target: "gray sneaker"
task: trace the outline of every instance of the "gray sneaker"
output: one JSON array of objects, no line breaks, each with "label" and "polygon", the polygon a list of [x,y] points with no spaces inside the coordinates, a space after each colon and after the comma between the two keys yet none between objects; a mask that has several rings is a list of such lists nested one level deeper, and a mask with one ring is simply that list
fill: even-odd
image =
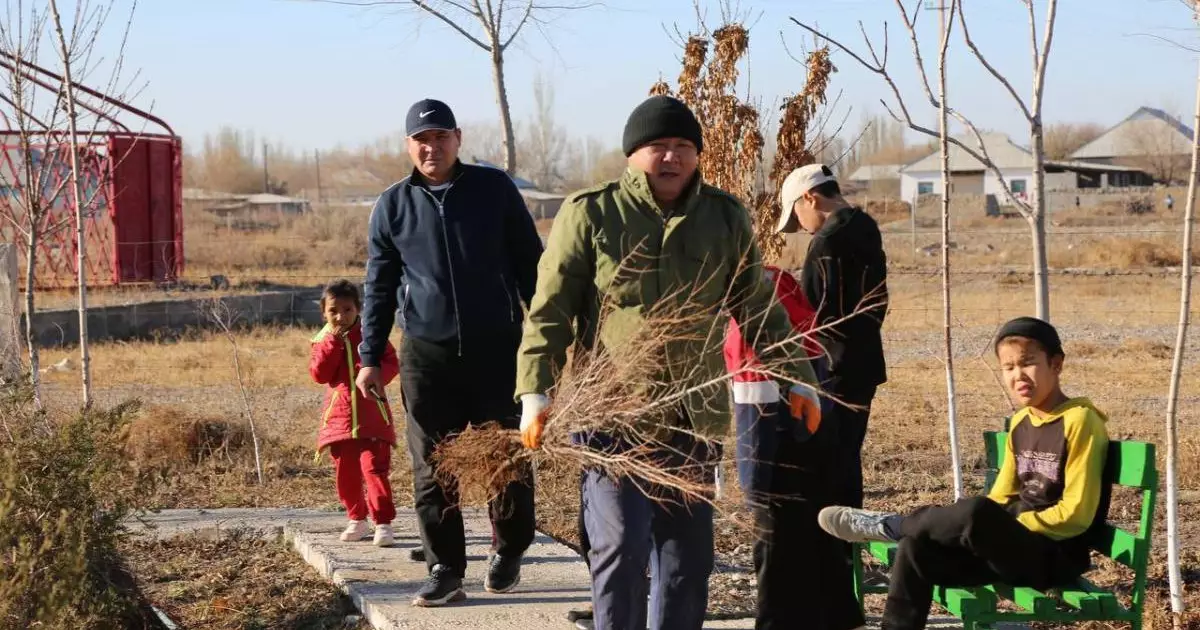
[{"label": "gray sneaker", "polygon": [[818,523],[823,530],[832,536],[845,541],[857,543],[876,541],[883,542],[894,542],[894,539],[887,535],[884,524],[887,519],[896,515],[892,513],[865,510],[840,506],[833,506],[822,509],[818,515]]}]

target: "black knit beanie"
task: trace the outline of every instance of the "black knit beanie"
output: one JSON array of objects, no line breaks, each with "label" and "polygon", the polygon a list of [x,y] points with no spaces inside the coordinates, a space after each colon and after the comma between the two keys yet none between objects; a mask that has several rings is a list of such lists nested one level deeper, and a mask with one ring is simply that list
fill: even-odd
[{"label": "black knit beanie", "polygon": [[691,110],[681,101],[671,96],[652,96],[640,104],[631,112],[624,129],[622,147],[626,158],[643,145],[658,139],[674,137],[687,139],[694,143],[698,152],[703,150],[702,131],[699,122]]},{"label": "black knit beanie", "polygon": [[995,340],[994,347],[997,348],[1004,339],[1012,337],[1022,337],[1034,340],[1041,344],[1050,357],[1058,356],[1063,354],[1063,347],[1058,333],[1054,327],[1043,320],[1031,317],[1019,317],[1008,322],[1001,328]]}]

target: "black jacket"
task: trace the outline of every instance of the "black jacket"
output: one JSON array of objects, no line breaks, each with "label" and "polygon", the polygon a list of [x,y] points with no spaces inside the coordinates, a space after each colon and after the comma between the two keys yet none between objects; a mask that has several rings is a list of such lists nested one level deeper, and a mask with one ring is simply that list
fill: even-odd
[{"label": "black jacket", "polygon": [[460,356],[472,341],[487,337],[494,343],[499,335],[519,340],[523,314],[521,301],[527,306],[535,290],[537,264],[543,248],[532,219],[514,183],[503,170],[457,163],[450,187],[438,198],[416,171],[384,192],[374,206],[369,223],[367,275],[362,316],[363,336],[360,352],[364,366],[378,366],[398,309],[404,334],[430,342],[456,344]]},{"label": "black jacket", "polygon": [[885,383],[887,379],[880,331],[888,305],[888,292],[886,282],[886,259],[878,226],[874,219],[859,208],[849,207],[834,211],[811,240],[802,272],[801,283],[806,297],[817,310],[817,325],[830,327],[816,334],[829,357],[829,377],[825,387],[836,393],[853,393]]}]

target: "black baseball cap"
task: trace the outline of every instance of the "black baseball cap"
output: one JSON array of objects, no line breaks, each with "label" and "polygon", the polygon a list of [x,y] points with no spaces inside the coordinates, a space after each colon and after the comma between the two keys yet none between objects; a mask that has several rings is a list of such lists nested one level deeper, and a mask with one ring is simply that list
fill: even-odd
[{"label": "black baseball cap", "polygon": [[428,130],[454,130],[458,128],[453,112],[444,102],[433,99],[424,99],[412,105],[407,114],[406,121],[406,135],[410,137]]}]

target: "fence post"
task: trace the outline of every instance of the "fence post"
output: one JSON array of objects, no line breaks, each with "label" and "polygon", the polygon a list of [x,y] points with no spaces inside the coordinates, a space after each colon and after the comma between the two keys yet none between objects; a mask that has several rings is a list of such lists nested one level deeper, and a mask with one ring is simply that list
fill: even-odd
[{"label": "fence post", "polygon": [[22,370],[20,332],[21,307],[18,277],[17,248],[12,244],[0,243],[0,381],[12,382],[20,378]]}]

